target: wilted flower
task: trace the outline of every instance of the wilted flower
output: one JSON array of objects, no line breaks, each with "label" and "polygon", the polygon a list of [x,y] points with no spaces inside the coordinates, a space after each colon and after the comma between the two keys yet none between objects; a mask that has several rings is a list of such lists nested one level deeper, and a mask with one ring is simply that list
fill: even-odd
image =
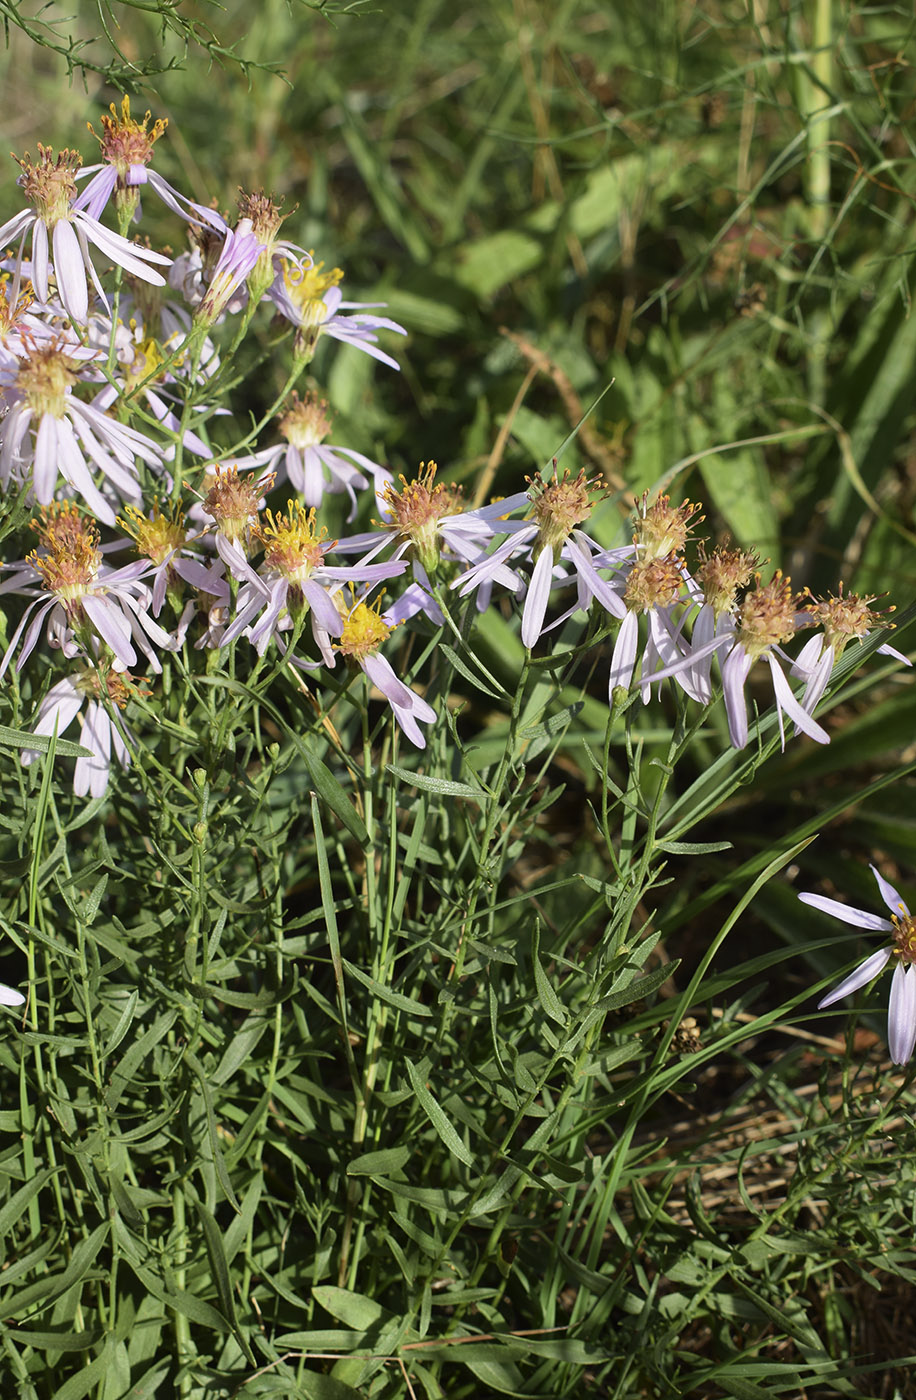
[{"label": "wilted flower", "polygon": [[817,1009],[822,1009],[861,988],[878,976],[892,958],[896,958],[891,987],[888,1018],[888,1044],[892,1061],[900,1066],[910,1060],[916,1041],[916,972],[912,969],[916,960],[916,922],[896,889],[871,866],[882,897],[891,914],[890,920],[816,894],[802,893],[798,896],[802,902],[858,928],[892,934],[893,944],[870,955],[830,993],[819,1001]]}]

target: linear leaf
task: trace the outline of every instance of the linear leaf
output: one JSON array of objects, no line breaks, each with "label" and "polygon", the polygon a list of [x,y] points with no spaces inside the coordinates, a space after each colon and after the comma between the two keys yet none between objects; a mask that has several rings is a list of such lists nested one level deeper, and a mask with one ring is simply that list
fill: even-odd
[{"label": "linear leaf", "polygon": [[441,1107],[425,1083],[425,1074],[428,1069],[428,1064],[425,1060],[418,1066],[408,1059],[406,1063],[407,1071],[418,1102],[430,1120],[441,1140],[448,1149],[469,1167],[474,1165],[474,1159],[470,1151],[459,1136]]}]

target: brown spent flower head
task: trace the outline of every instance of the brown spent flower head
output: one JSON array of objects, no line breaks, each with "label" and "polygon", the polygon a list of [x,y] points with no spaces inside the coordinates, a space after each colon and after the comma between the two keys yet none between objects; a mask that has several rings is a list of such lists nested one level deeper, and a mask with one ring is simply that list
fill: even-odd
[{"label": "brown spent flower head", "polygon": [[208,474],[208,490],[203,499],[204,510],[215,519],[218,532],[234,543],[246,541],[253,521],[257,520],[259,503],[275,482],[275,473],[252,481],[251,476],[240,478],[236,465],[217,464],[213,472]]},{"label": "brown spent flower head", "polygon": [[102,114],[101,119],[103,134],[98,136],[91,124],[87,123],[89,131],[99,143],[103,159],[117,169],[120,181],[125,183],[131,166],[148,165],[152,158],[154,145],[164,133],[168,124],[168,119],[157,119],[151,130],[146,130],[151,118],[151,111],[147,111],[141,122],[131,117],[129,96],[123,95],[120,117],[113,102],[109,108],[111,115]]},{"label": "brown spent flower head", "polygon": [[70,221],[70,204],[78,192],[74,174],[82,165],[82,156],[75,150],[63,149],[54,161],[52,148],[38,144],[39,157],[37,163],[33,165],[28,151],[23,158],[11,156],[20,166],[22,172],[17,181],[37,215],[50,231],[61,220]]},{"label": "brown spent flower head", "polygon": [[343,629],[340,639],[335,645],[342,654],[358,661],[375,652],[390,635],[393,628],[382,619],[380,613],[382,600],[380,596],[373,606],[360,601],[343,613]]},{"label": "brown spent flower head", "polygon": [[187,532],[184,526],[184,514],[177,504],[171,506],[168,514],[163,513],[159,502],[155,501],[148,517],[135,507],[128,505],[124,508],[124,518],[119,518],[118,522],[123,530],[136,542],[138,553],[159,564],[184,545],[187,538]]},{"label": "brown spent flower head", "polygon": [[39,517],[32,520],[29,525],[37,534],[46,554],[42,555],[36,550],[27,555],[27,562],[41,575],[44,587],[55,594],[71,618],[81,613],[81,599],[96,580],[102,556],[99,547],[99,531],[93,520],[80,512],[70,500],[41,507]]},{"label": "brown spent flower head", "polygon": [[637,515],[633,540],[640,557],[651,559],[677,553],[682,554],[691,530],[705,518],[697,515],[701,505],[686,501],[675,507],[671,507],[669,495],[659,495],[650,507],[648,503],[648,491],[636,503]]},{"label": "brown spent flower head", "polygon": [[65,413],[67,390],[77,383],[76,366],[59,346],[54,344],[40,346],[25,340],[27,352],[16,376],[16,387],[23,395],[36,417],[48,414],[58,419],[63,418]]},{"label": "brown spent flower head", "polygon": [[717,545],[708,557],[702,540],[698,547],[700,561],[694,572],[694,577],[701,587],[707,604],[712,607],[716,622],[723,614],[735,612],[739,590],[746,588],[761,562],[754,552],[730,548],[726,545]]},{"label": "brown spent flower head", "polygon": [[[118,672],[111,668],[103,675],[96,669],[87,667],[82,673],[74,677],[74,684],[77,690],[96,699],[100,698],[104,693],[109,701],[119,709],[123,710],[130,699],[136,696],[148,697],[153,693],[139,684],[126,672]],[[140,681],[147,679],[141,676]]]},{"label": "brown spent flower head", "polygon": [[309,393],[302,400],[295,390],[290,397],[286,411],[277,419],[279,430],[291,445],[300,450],[319,445],[330,432],[331,426],[327,401],[319,399],[317,395]]},{"label": "brown spent flower head", "polygon": [[545,548],[552,548],[555,558],[575,526],[589,518],[596,500],[607,491],[600,479],[588,479],[583,469],[574,478],[568,470],[560,477],[548,482],[539,477],[525,477],[529,486],[528,497],[532,505],[530,516],[537,524],[539,529],[538,543],[534,551],[535,557]]},{"label": "brown spent flower head", "polygon": [[873,613],[869,611],[870,605],[879,595],[862,596],[852,593],[844,596],[842,580],[836,595],[831,595],[824,599],[814,598],[804,609],[824,631],[825,643],[833,647],[836,660],[840,657],[846,644],[854,638],[861,639],[872,627],[880,626],[891,628],[894,624],[886,620],[887,614],[896,610],[893,606]]},{"label": "brown spent flower head", "polygon": [[251,221],[252,229],[258,241],[269,251],[282,224],[288,215],[280,213],[279,205],[262,190],[248,195],[240,188],[237,203],[240,219],[246,218]]},{"label": "brown spent flower head", "polygon": [[265,564],[295,584],[305,581],[323,561],[326,550],[332,547],[332,542],[325,543],[328,531],[324,525],[317,529],[315,508],[307,509],[291,498],[287,503],[288,515],[265,510],[266,524],[257,523],[252,531],[265,547]]},{"label": "brown spent flower head", "polygon": [[436,571],[439,561],[439,537],[438,524],[444,518],[461,513],[463,506],[463,492],[461,486],[453,483],[434,482],[438,468],[436,461],[421,462],[416,480],[409,482],[400,474],[401,489],[390,483],[385,486],[382,498],[394,520],[382,522],[383,528],[392,530],[411,542],[415,555],[428,574]]},{"label": "brown spent flower head", "polygon": [[796,633],[796,614],[800,600],[793,595],[790,580],[777,571],[769,584],[761,585],[760,574],[756,575],[754,589],[746,594],[738,613],[737,640],[754,660],[771,646],[790,640]]},{"label": "brown spent flower head", "polygon": [[684,583],[679,560],[673,552],[664,557],[640,559],[633,565],[628,576],[624,596],[625,605],[632,612],[647,612],[656,607],[666,607],[675,603]]}]

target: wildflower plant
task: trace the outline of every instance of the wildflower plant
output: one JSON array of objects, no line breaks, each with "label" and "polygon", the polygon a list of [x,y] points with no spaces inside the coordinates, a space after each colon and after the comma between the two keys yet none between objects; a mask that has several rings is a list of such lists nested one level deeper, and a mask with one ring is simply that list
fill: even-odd
[{"label": "wildflower plant", "polygon": [[[0,329],[0,726],[5,788],[0,824],[6,1027],[0,1058],[10,1168],[0,1203],[6,1243],[0,1376],[26,1397],[264,1395],[682,1394],[718,1383],[718,1361],[695,1365],[677,1330],[748,1318],[727,1365],[762,1355],[772,1325],[797,1348],[805,1385],[849,1380],[803,1312],[818,1272],[816,1240],[787,1260],[818,1180],[851,1269],[872,1267],[850,1181],[834,1176],[837,1124],[784,1080],[799,1164],[777,1207],[757,1210],[744,1184],[746,1145],[730,1155],[746,1214],[729,1249],[694,1191],[690,1153],[665,1147],[672,1104],[715,1097],[726,1056],[757,1066],[746,1044],[813,1020],[807,985],[797,986],[794,891],[821,813],[797,822],[784,795],[813,781],[871,687],[910,687],[905,629],[911,616],[834,581],[823,597],[767,561],[767,539],[723,540],[715,494],[701,506],[686,467],[658,461],[652,487],[620,488],[573,434],[530,460],[498,462],[498,491],[477,493],[473,465],[426,417],[424,455],[336,428],[334,391],[365,408],[412,363],[408,330],[303,232],[309,220],[262,189],[240,195],[235,223],[158,173],[167,123],[133,117],[128,97],[102,117],[99,166],[72,150],[18,159],[25,208],[7,217]],[[894,1066],[910,1061],[916,1036],[913,917],[875,857],[888,920],[821,893],[801,894],[809,909],[892,939],[844,975],[829,939],[818,945],[826,1011],[894,962],[887,1043]],[[783,936],[733,966],[719,953],[754,904]],[[869,1128],[849,1109],[849,1130],[869,1144],[897,1109],[872,1076]],[[744,810],[778,825],[729,862]],[[728,1393],[758,1395],[772,1373],[760,1371]],[[794,988],[769,1002],[759,985],[772,975]],[[724,890],[732,905],[720,924],[709,913]],[[866,793],[875,798],[900,774],[881,773]]]}]

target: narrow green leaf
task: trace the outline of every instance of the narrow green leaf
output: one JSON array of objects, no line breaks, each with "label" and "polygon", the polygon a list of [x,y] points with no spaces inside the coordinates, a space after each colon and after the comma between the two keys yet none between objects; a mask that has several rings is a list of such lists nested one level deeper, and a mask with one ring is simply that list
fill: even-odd
[{"label": "narrow green leaf", "polygon": [[401,1169],[413,1154],[410,1147],[398,1147],[367,1152],[352,1159],[346,1169],[348,1175],[384,1175]]},{"label": "narrow green leaf", "polygon": [[567,1020],[566,1009],[555,991],[540,962],[539,952],[540,922],[535,920],[532,936],[532,960],[534,971],[537,996],[540,1004],[546,1015],[552,1020],[565,1027]]},{"label": "narrow green leaf", "polygon": [[407,1072],[417,1100],[428,1117],[440,1138],[449,1151],[470,1167],[474,1165],[474,1159],[469,1149],[458,1135],[452,1124],[424,1081],[429,1067],[425,1060],[418,1065],[409,1059],[406,1062]]},{"label": "narrow green leaf", "polygon": [[11,1232],[32,1199],[53,1175],[55,1170],[59,1171],[63,1169],[59,1167],[42,1171],[14,1193],[0,1210],[0,1238],[5,1240],[9,1239]]},{"label": "narrow green leaf", "polygon": [[223,1246],[222,1234],[213,1216],[204,1203],[198,1199],[195,1203],[203,1234],[221,1311],[229,1322],[234,1334],[251,1367],[257,1364],[246,1337],[238,1325],[233,1292]]},{"label": "narrow green leaf", "polygon": [[[19,749],[30,749],[46,754],[51,747],[53,736],[38,736],[25,731],[19,731],[0,725],[0,743]],[[76,742],[58,739],[53,747],[58,755],[75,758],[92,757],[92,752]]]},{"label": "narrow green leaf", "polygon": [[346,959],[342,959],[342,964],[347,973],[363,985],[382,1001],[412,1015],[427,1017],[432,1015],[431,1008],[382,984]]},{"label": "narrow green leaf", "polygon": [[329,1285],[319,1285],[312,1288],[312,1295],[323,1308],[340,1322],[357,1331],[369,1331],[383,1321],[390,1319],[392,1315],[372,1299],[364,1295],[342,1288]]},{"label": "narrow green leaf", "polygon": [[486,799],[486,793],[465,783],[417,774],[393,764],[388,764],[385,769],[406,784],[423,791],[427,791],[439,795],[459,797],[479,803]]}]

